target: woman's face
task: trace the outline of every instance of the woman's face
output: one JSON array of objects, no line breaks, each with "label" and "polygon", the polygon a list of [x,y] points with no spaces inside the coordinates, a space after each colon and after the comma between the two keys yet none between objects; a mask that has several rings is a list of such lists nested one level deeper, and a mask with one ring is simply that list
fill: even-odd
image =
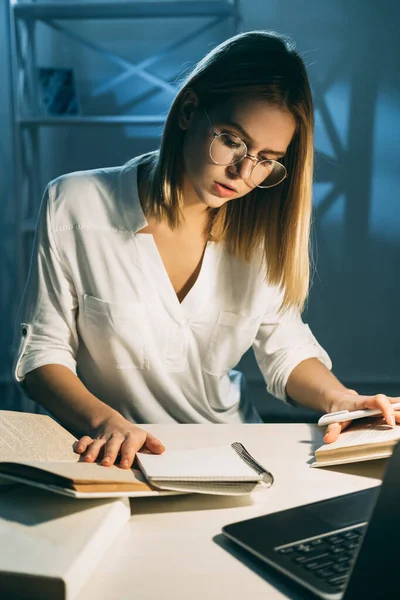
[{"label": "woman's face", "polygon": [[[184,127],[186,131],[183,149],[183,155],[185,170],[185,199],[189,194],[194,197],[189,201],[194,204],[199,201],[208,207],[217,208],[227,202],[246,195],[255,187],[250,177],[254,161],[247,156],[240,162],[230,166],[223,166],[215,164],[210,156],[209,150],[213,137],[204,109],[199,106],[193,109],[191,114],[190,103],[187,107],[188,121]],[[219,107],[207,112],[215,133],[231,133],[241,138],[247,145],[248,153],[260,159],[279,159],[285,154],[295,131],[295,120],[289,112],[272,106],[262,99],[242,100],[230,101]]]}]

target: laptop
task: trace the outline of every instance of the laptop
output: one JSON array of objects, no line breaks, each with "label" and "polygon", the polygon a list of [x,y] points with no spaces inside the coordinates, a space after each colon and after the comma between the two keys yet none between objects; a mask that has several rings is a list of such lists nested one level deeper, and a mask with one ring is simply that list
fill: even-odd
[{"label": "laptop", "polygon": [[400,441],[388,462],[382,484],[373,488],[226,525],[221,529],[225,536],[275,569],[297,587],[309,590],[314,596],[328,600],[387,600],[400,597]]}]

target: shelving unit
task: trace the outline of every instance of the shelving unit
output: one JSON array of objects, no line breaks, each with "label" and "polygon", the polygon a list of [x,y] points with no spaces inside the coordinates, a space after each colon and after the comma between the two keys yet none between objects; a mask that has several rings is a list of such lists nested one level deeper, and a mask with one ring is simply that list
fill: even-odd
[{"label": "shelving unit", "polygon": [[[240,18],[238,0],[186,1],[99,2],[44,2],[32,0],[19,1],[9,0],[7,4],[10,30],[9,57],[10,62],[14,151],[13,197],[17,233],[15,250],[16,260],[16,294],[21,298],[27,275],[27,260],[31,251],[32,235],[35,228],[38,208],[43,190],[41,180],[40,133],[43,128],[88,126],[95,127],[114,127],[134,125],[163,125],[165,118],[162,114],[112,114],[92,115],[88,114],[51,116],[46,116],[41,109],[37,71],[38,67],[37,24],[43,23],[62,36],[64,40],[76,42],[120,67],[120,73],[103,82],[93,93],[97,95],[108,92],[129,77],[140,77],[156,89],[167,90],[173,96],[176,88],[170,82],[155,74],[152,69],[159,61],[220,24],[227,22],[232,35],[238,31]],[[184,31],[161,52],[155,53],[138,63],[132,61],[76,32],[73,26],[74,22],[87,20],[109,22],[117,20],[138,19],[164,19],[169,22],[185,18],[193,19],[193,29]],[[189,59],[185,54],[185,63]]]},{"label": "shelving unit", "polygon": [[[143,78],[156,87],[167,90],[173,94],[175,90],[174,86],[149,70],[159,59],[228,19],[232,21],[232,34],[238,30],[239,19],[238,0],[154,2],[150,0],[146,2],[95,3],[37,2],[10,2],[10,19],[11,41],[10,55],[13,84],[14,130],[15,146],[15,197],[19,235],[18,253],[27,251],[23,236],[31,233],[35,226],[36,215],[42,189],[39,179],[40,165],[39,128],[59,126],[75,127],[83,125],[100,126],[143,125],[162,125],[165,119],[163,115],[150,114],[130,115],[72,115],[48,116],[41,114],[38,90],[35,27],[38,22],[42,22],[61,34],[80,43],[120,66],[125,72],[102,85],[102,91],[108,91],[125,77],[135,75]],[[210,19],[207,23],[174,41],[161,53],[155,54],[137,65],[112,51],[88,40],[61,23],[80,20],[156,19],[200,18]],[[26,277],[25,258],[21,257],[18,275],[21,290]]]}]

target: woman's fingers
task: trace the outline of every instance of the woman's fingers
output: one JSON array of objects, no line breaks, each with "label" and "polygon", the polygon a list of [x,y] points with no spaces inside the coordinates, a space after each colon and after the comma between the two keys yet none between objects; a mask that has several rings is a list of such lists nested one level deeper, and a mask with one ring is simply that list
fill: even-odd
[{"label": "woman's fingers", "polygon": [[121,447],[121,455],[120,464],[121,468],[125,468],[127,469],[131,468],[135,457],[136,453],[140,448],[135,440],[131,438],[127,438],[124,442]]},{"label": "woman's fingers", "polygon": [[342,430],[342,427],[343,423],[332,423],[328,425],[323,439],[325,443],[331,443],[335,441],[339,436]]},{"label": "woman's fingers", "polygon": [[117,434],[112,436],[109,440],[102,439],[94,440],[88,448],[86,453],[82,458],[87,462],[94,462],[99,456],[101,451],[103,455],[101,461],[102,466],[112,466],[116,461],[119,453],[121,454],[120,465],[123,468],[131,468],[136,454],[144,446],[153,453],[161,454],[165,449],[159,440],[148,434],[144,445],[142,436],[135,436],[130,434],[126,437]]},{"label": "woman's fingers", "polygon": [[[376,409],[376,408],[381,410],[386,421],[390,425],[394,427],[396,423],[395,410],[393,409],[391,400],[387,396],[383,394],[378,394],[371,397],[367,397],[364,403],[364,407],[367,408]],[[393,404],[398,400],[393,398]]]},{"label": "woman's fingers", "polygon": [[141,448],[147,449],[154,453],[161,454],[165,449],[165,448],[160,441],[150,434],[146,432],[147,433],[145,442],[143,444],[143,430],[140,430],[141,435],[128,434],[125,439],[119,440],[110,440],[106,445],[104,452],[104,457],[102,461],[102,465],[107,466],[114,463],[119,451],[121,455],[120,462],[120,466],[123,468],[131,468],[136,454]]},{"label": "woman's fingers", "polygon": [[325,443],[331,443],[337,440],[341,432],[345,429],[350,425],[351,421],[344,421],[346,422],[334,423],[328,425],[323,439]]},{"label": "woman's fingers", "polygon": [[93,438],[89,436],[82,436],[75,444],[75,451],[78,453],[82,453],[87,450],[87,446],[93,442]]},{"label": "woman's fingers", "polygon": [[146,440],[144,444],[144,447],[153,453],[160,454],[164,452],[165,448],[161,441],[156,438],[149,433],[147,432]]},{"label": "woman's fingers", "polygon": [[105,423],[102,431],[97,433],[98,437],[94,438],[88,436],[84,436],[75,443],[75,451],[81,454],[81,460],[88,462],[101,461],[101,465],[106,466],[111,466],[116,462],[120,453],[120,466],[123,468],[131,468],[136,454],[141,448],[145,451],[157,454],[164,452],[165,448],[161,442],[148,432],[132,424],[125,423],[122,419],[114,420]]},{"label": "woman's fingers", "polygon": [[86,462],[93,462],[97,459],[100,452],[103,446],[105,445],[106,441],[105,439],[96,439],[92,441],[92,442],[87,448],[86,452],[82,454],[82,459]]},{"label": "woman's fingers", "polygon": [[[383,394],[378,394],[374,396],[358,396],[356,401],[352,410],[373,409],[379,409],[385,419],[386,423],[393,427],[396,425],[396,422],[400,423],[400,410],[395,410],[392,405],[400,402],[400,398],[390,398]],[[324,439],[324,443],[331,443],[337,440],[341,432],[349,426],[354,421],[346,421],[341,423],[333,423],[328,426],[325,432]]]},{"label": "woman's fingers", "polygon": [[114,435],[105,443],[103,451],[103,457],[101,463],[104,466],[109,466],[115,463],[120,450],[125,438],[121,435],[116,434],[118,435]]}]

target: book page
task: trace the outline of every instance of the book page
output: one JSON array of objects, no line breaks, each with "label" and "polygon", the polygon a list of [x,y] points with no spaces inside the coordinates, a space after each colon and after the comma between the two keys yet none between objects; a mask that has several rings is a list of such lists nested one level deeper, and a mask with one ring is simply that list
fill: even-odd
[{"label": "book page", "polygon": [[393,428],[386,424],[385,419],[379,416],[360,420],[360,421],[350,425],[348,429],[344,430],[336,441],[329,444],[325,444],[315,451],[321,453],[338,449],[363,445],[376,444],[380,444],[393,441],[400,440],[400,425],[397,425]]},{"label": "book page", "polygon": [[11,461],[22,462],[31,460],[46,461],[76,461],[80,456],[72,449],[76,438],[49,416],[37,414],[0,410],[0,461]]},{"label": "book page", "polygon": [[167,449],[162,455],[152,455],[139,452],[137,458],[139,464],[149,479],[155,482],[159,480],[190,481],[212,480],[217,481],[258,481],[261,477],[239,457],[230,445],[222,446],[188,449]]},{"label": "book page", "polygon": [[13,472],[16,474],[23,471],[28,472],[23,468],[27,466],[71,480],[75,483],[147,483],[144,476],[138,469],[123,469],[113,465],[109,467],[105,467],[98,463],[91,463],[79,462],[79,456],[77,456],[76,462],[68,461],[64,462],[48,461],[50,462],[38,461],[19,461],[13,465],[13,469],[8,468],[12,461],[6,464],[0,465],[0,469],[7,467],[7,472]]}]

